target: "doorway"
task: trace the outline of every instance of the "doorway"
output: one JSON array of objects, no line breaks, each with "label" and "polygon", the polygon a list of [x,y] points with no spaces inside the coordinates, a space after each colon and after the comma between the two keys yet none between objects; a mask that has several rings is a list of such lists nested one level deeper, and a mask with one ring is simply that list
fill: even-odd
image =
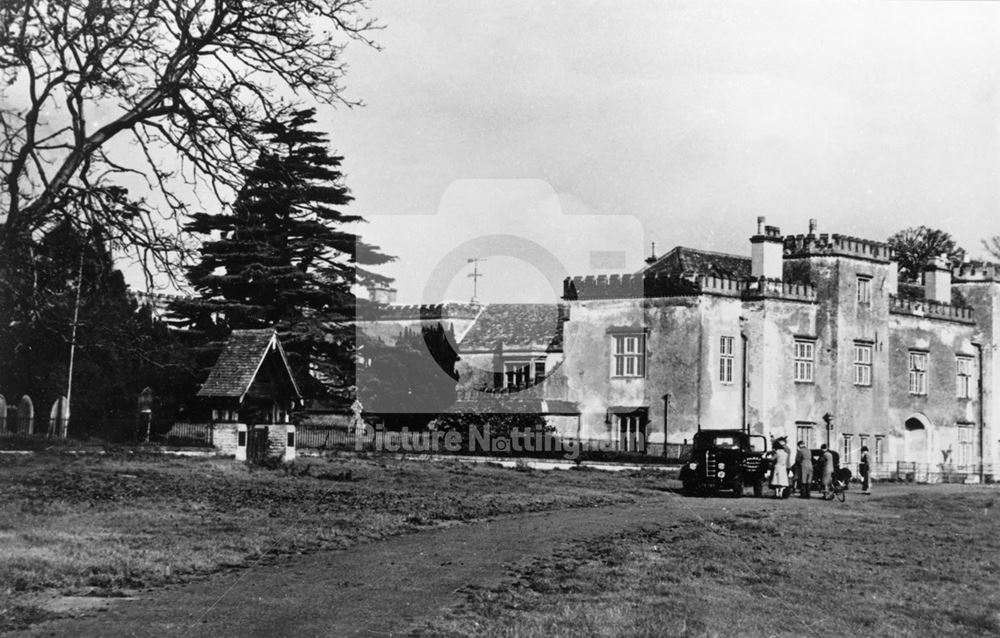
[{"label": "doorway", "polygon": [[905,461],[923,464],[927,462],[928,446],[928,430],[930,423],[924,414],[914,414],[905,421],[904,425],[905,429],[904,436],[905,450],[904,448]]}]

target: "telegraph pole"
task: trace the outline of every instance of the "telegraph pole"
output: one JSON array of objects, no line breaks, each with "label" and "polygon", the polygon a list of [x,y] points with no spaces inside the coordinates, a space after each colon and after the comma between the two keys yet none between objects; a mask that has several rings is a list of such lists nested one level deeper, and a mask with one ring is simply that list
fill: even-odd
[{"label": "telegraph pole", "polygon": [[66,401],[65,414],[61,429],[57,434],[58,438],[66,439],[68,432],[69,421],[71,417],[71,406],[73,374],[79,313],[81,303],[81,299],[84,253],[81,247],[78,267],[76,297],[75,301],[71,336],[65,400]]},{"label": "telegraph pole", "polygon": [[474,263],[474,271],[466,276],[473,279],[473,294],[470,303],[474,304],[478,304],[477,293],[478,295],[478,279],[484,275],[478,272],[478,266],[479,262],[485,261],[485,258],[475,258],[468,258],[467,263]]}]

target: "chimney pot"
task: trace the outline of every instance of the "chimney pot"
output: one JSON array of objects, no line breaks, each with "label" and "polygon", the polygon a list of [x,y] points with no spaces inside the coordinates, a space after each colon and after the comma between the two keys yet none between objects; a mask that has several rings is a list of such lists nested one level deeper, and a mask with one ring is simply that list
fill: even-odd
[{"label": "chimney pot", "polygon": [[764,228],[766,221],[766,216],[757,216],[757,234],[760,235],[764,234]]},{"label": "chimney pot", "polygon": [[809,218],[809,235],[815,235],[817,228],[817,219],[813,218]]}]

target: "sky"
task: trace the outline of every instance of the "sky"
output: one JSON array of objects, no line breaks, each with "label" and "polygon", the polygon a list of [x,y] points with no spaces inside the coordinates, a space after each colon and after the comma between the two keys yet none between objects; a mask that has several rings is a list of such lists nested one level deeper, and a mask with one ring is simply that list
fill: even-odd
[{"label": "sky", "polygon": [[1000,3],[920,2],[666,2],[441,0],[435,1],[372,0],[371,11],[386,27],[378,36],[381,52],[352,44],[344,54],[350,67],[345,83],[349,97],[363,99],[366,107],[321,110],[321,122],[344,161],[347,183],[356,198],[350,209],[369,220],[360,233],[399,259],[381,271],[395,278],[400,303],[468,300],[473,293],[470,258],[479,258],[478,300],[486,302],[557,300],[560,276],[635,271],[655,240],[658,255],[677,245],[745,254],[759,214],[788,234],[806,232],[809,217],[818,219],[820,230],[883,240],[901,228],[923,224],[946,230],[976,256],[983,238],[1000,233],[995,214],[1000,202]]}]

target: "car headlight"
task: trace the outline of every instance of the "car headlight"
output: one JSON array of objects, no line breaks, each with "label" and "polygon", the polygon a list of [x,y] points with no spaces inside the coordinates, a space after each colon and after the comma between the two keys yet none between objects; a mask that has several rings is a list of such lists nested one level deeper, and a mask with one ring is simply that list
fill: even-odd
[{"label": "car headlight", "polygon": [[725,468],[725,464],[723,462],[719,462],[717,467],[720,469],[720,470]]},{"label": "car headlight", "polygon": [[689,462],[689,469],[694,470],[698,469],[697,468],[697,464],[695,462],[691,462],[690,464]]},{"label": "car headlight", "polygon": [[723,471],[719,471],[717,475],[719,479],[720,478],[724,478],[725,476],[725,472]]}]

